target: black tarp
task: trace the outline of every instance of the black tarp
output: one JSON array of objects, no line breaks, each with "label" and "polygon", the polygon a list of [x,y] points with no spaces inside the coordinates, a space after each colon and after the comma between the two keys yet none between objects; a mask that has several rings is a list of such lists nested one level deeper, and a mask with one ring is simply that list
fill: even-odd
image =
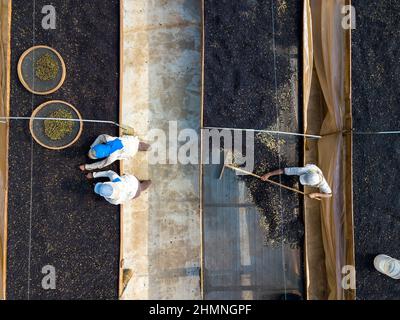
[{"label": "black tarp", "polygon": [[[385,254],[400,259],[399,235],[400,223],[400,199],[398,195],[400,191],[399,180],[400,140],[398,135],[355,135],[354,142],[354,209],[357,298],[361,300],[380,299],[400,299],[400,287],[398,281],[383,275],[374,269],[373,261],[376,255]],[[353,113],[354,128],[359,132],[397,130],[400,122],[400,108],[399,83],[400,65],[399,61],[400,47],[400,2],[385,0],[376,2],[371,0],[353,0],[352,3],[356,11],[356,29],[352,31]]]},{"label": "black tarp", "polygon": [[[118,295],[119,251],[120,238],[119,209],[94,196],[92,186],[78,169],[78,165],[84,163],[88,147],[99,134],[118,135],[118,129],[107,125],[85,124],[83,134],[76,144],[64,151],[53,151],[45,149],[32,141],[27,121],[12,121],[10,127],[8,229],[7,294],[7,299],[116,299]],[[89,1],[55,0],[50,3],[56,8],[57,25],[55,30],[44,30],[40,23],[44,16],[40,10],[50,2],[41,0],[32,1],[14,0],[12,17],[11,70],[11,116],[30,116],[34,108],[49,100],[63,100],[75,106],[86,119],[118,120],[119,104],[119,1]],[[62,88],[51,96],[34,96],[24,89],[17,76],[17,62],[22,53],[30,47],[41,43],[55,48],[64,58],[67,69],[67,78]],[[44,276],[41,269],[48,265],[54,266],[56,270],[56,290],[43,291],[41,283]]]}]

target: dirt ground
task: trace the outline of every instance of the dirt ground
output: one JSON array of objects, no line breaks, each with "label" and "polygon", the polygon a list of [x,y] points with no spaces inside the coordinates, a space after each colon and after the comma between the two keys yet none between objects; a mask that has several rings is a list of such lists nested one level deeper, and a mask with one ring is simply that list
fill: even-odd
[{"label": "dirt ground", "polygon": [[[301,21],[302,7],[301,1],[268,0],[258,1],[223,1],[205,0],[205,27],[206,36],[204,124],[209,127],[278,130],[296,132],[301,128],[301,116],[299,116],[300,82]],[[246,178],[247,185],[250,190],[254,202],[264,216],[265,245],[276,246],[283,242],[295,246],[301,246],[304,233],[304,227],[301,216],[301,201],[297,195],[285,190],[280,195],[280,189],[251,178]],[[260,133],[255,136],[255,172],[260,175],[280,167],[300,165],[302,140],[297,138],[291,138]],[[282,177],[282,183],[296,187],[296,179]]]},{"label": "dirt ground", "polygon": [[[117,135],[119,130],[108,125],[85,124],[82,136],[74,146],[63,151],[50,151],[32,142],[27,122],[13,122],[10,127],[10,179],[9,183],[7,293],[8,299],[118,299],[118,272],[120,231],[119,220],[119,208],[110,205],[94,195],[92,186],[78,170],[78,165],[86,161],[85,155],[91,143],[100,134]],[[11,116],[30,116],[34,108],[47,100],[63,100],[76,106],[84,118],[118,121],[119,97],[119,1],[80,1],[62,0],[52,1],[57,13],[57,30],[44,30],[41,26],[41,8],[49,2],[42,0],[31,1],[13,0],[12,35]],[[59,51],[65,60],[67,68],[67,80],[59,91],[49,96],[33,96],[23,88],[18,79],[16,68],[19,57],[29,47],[40,44],[49,45]],[[44,291],[41,284],[43,277],[42,268],[48,265],[54,266],[56,270],[56,290]]]},{"label": "dirt ground", "polygon": [[[357,296],[359,300],[374,299],[400,299],[400,288],[398,281],[380,274],[373,267],[374,256],[382,253],[400,259],[399,235],[400,225],[399,175],[398,170],[400,154],[400,142],[398,134],[391,136],[356,136],[354,143],[354,203],[357,287]],[[399,58],[400,50],[400,2],[394,1],[353,0],[357,13],[356,28],[353,32],[353,103],[354,128],[359,131],[371,131],[398,130],[400,115],[399,106],[400,100],[398,86],[400,70]]]},{"label": "dirt ground", "polygon": [[[205,67],[205,126],[263,129],[276,124],[276,115],[283,103],[276,103],[276,85],[280,91],[282,100],[291,99],[283,93],[293,75],[289,70],[288,56],[292,55],[291,48],[298,49],[300,38],[299,21],[302,7],[300,2],[292,3],[283,0],[275,1],[268,0],[258,1],[221,1],[205,0],[206,14],[206,47],[207,57]],[[272,6],[275,13],[274,21],[275,33],[274,37],[271,16]],[[276,53],[275,57],[273,50],[275,40]]]}]

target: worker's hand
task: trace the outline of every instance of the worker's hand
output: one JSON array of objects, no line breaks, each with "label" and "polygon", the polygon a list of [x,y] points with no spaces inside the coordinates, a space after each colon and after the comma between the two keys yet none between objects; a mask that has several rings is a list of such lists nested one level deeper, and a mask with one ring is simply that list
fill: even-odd
[{"label": "worker's hand", "polygon": [[317,193],[312,193],[307,196],[311,199],[312,199],[316,200],[321,201],[320,195]]},{"label": "worker's hand", "polygon": [[88,173],[86,176],[86,178],[90,180],[94,179],[93,173]]},{"label": "worker's hand", "polygon": [[269,173],[267,174],[265,174],[265,175],[261,177],[261,180],[266,182],[267,181],[269,180],[272,175]]},{"label": "worker's hand", "polygon": [[80,165],[79,168],[83,173],[85,170],[85,165]]}]

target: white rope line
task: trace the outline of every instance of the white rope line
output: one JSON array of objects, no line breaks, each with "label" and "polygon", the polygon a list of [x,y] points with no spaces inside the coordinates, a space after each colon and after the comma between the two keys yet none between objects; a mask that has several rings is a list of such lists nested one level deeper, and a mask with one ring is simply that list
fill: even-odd
[{"label": "white rope line", "polygon": [[[37,120],[45,121],[43,120],[62,121],[78,122],[91,123],[110,124],[119,127],[126,130],[126,126],[119,124],[116,122],[108,120],[103,120],[83,119],[73,119],[61,118],[41,117],[35,117],[32,119]],[[12,120],[25,120],[29,121],[33,118],[31,117],[0,117],[0,123],[8,124],[7,123],[7,121]]]},{"label": "white rope line", "polygon": [[[316,139],[321,139],[324,137],[321,135],[307,134],[291,132],[284,131],[270,130],[254,129],[238,128],[216,127],[205,127],[201,130],[219,130],[242,131],[246,131],[251,132],[272,134],[283,135]],[[126,127],[113,121],[107,120],[81,119],[54,118],[46,117],[34,117],[34,120],[48,120],[61,121],[80,122],[93,123],[110,124],[122,128]],[[349,131],[356,135],[391,135],[400,134],[400,131],[373,131],[369,132],[355,131]],[[31,120],[33,117],[0,117],[0,123],[7,124],[9,120]]]},{"label": "white rope line", "polygon": [[352,131],[353,134],[358,135],[389,135],[400,134],[400,131],[385,131],[369,132],[364,132]]},{"label": "white rope line", "polygon": [[202,129],[214,130],[212,129],[222,130],[241,131],[255,132],[272,134],[283,135],[293,136],[309,138],[317,139],[321,139],[323,137],[319,135],[312,135],[308,134],[296,133],[282,131],[266,130],[248,129],[232,128],[212,127],[205,127]]}]

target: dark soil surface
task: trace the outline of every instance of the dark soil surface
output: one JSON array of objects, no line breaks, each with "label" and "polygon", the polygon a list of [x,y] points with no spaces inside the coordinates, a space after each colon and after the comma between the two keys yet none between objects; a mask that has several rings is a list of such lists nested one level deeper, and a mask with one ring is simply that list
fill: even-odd
[{"label": "dark soil surface", "polygon": [[[276,124],[276,115],[280,107],[276,100],[276,85],[281,92],[289,84],[293,74],[290,63],[290,58],[296,58],[300,43],[301,1],[267,0],[225,1],[205,0],[206,18],[205,28],[206,38],[205,85],[205,126],[263,129]],[[274,10],[274,21],[272,21],[272,10]],[[276,50],[274,54],[274,38]],[[291,98],[287,95],[283,100]]]},{"label": "dark soil surface", "polygon": [[[252,177],[246,177],[245,180],[251,194],[253,200],[259,211],[263,213],[263,220],[262,224],[265,231],[265,245],[273,247],[280,247],[282,243],[287,244],[295,248],[300,248],[303,246],[305,230],[303,220],[301,215],[302,211],[301,204],[302,199],[296,194],[292,192],[267,183],[262,182]],[[291,159],[282,154],[280,164],[277,155],[273,156],[274,152],[278,152],[275,148],[271,150],[270,144],[278,144],[276,139],[266,134],[260,134],[256,136],[255,147],[255,173],[260,176],[279,167],[297,166],[299,164],[294,163],[296,154],[292,155]],[[283,176],[279,178],[272,179],[285,185],[299,188],[297,178],[293,177]],[[298,148],[293,140],[281,146],[279,152],[283,154],[297,152]],[[267,143],[264,141],[272,141]],[[284,140],[279,140],[283,143]]]},{"label": "dark soil surface", "polygon": [[[205,77],[204,126],[211,127],[278,130],[296,132],[301,130],[302,119],[299,115],[301,77],[301,30],[302,2],[281,0],[253,0],[237,1],[205,0]],[[301,216],[302,210],[302,199],[295,194],[260,181],[252,177],[240,177],[246,181],[245,200],[238,196],[239,179],[230,187],[223,188],[223,183],[214,183],[214,189],[205,191],[205,219],[213,234],[209,234],[205,244],[206,248],[216,234],[224,234],[232,225],[237,208],[243,206],[243,201],[257,208],[259,216],[257,224],[263,235],[256,244],[249,241],[253,254],[249,273],[258,289],[253,298],[258,299],[274,299],[271,289],[283,294],[288,287],[302,293],[302,254],[304,227]],[[260,133],[255,135],[254,158],[255,172],[260,175],[280,167],[300,166],[302,139]],[[236,239],[228,237],[225,250],[217,257],[214,253],[218,248],[206,253],[206,297],[225,299],[227,296],[238,299],[242,298],[242,292],[238,289],[228,292],[217,293],[215,286],[218,281],[231,284],[232,279],[223,277],[220,270],[214,266],[219,264],[225,267],[229,265],[230,257],[240,253],[239,249],[233,250]],[[227,208],[231,210],[232,220],[216,229],[217,224],[212,217],[226,214],[225,209],[212,206],[214,197],[209,195],[222,194],[217,203],[232,199]],[[237,271],[230,274],[231,277],[240,279],[247,272],[240,266]],[[282,176],[282,183],[296,187],[297,180]],[[260,273],[251,274],[251,268],[261,268]],[[268,280],[260,276],[269,269]],[[274,255],[278,250],[282,248],[282,254]],[[263,250],[253,251],[261,245]],[[241,283],[238,279],[237,284],[240,289]],[[248,221],[248,231],[252,223]],[[291,250],[291,246],[300,250]],[[229,257],[229,248],[233,249]],[[209,230],[204,229],[206,235]],[[207,175],[204,180],[210,179]]]},{"label": "dark soil surface", "polygon": [[[264,129],[297,132],[301,129],[302,120],[299,116],[300,81],[302,1],[268,0],[225,1],[205,0],[205,77],[204,126],[209,127],[252,129]],[[265,244],[269,246],[281,245],[282,242],[296,246],[302,246],[304,227],[301,217],[301,200],[297,195],[270,185],[250,177],[245,178],[255,204],[263,214],[265,231]],[[255,172],[260,175],[280,167],[300,165],[300,152],[303,141],[297,138],[257,134],[255,141]],[[295,187],[296,179],[282,177],[282,182]]]},{"label": "dark soil surface", "polygon": [[[85,124],[82,136],[74,146],[62,151],[51,151],[43,148],[32,141],[27,122],[13,122],[10,127],[10,161],[7,282],[7,299],[118,299],[118,271],[120,231],[118,207],[110,205],[94,195],[91,183],[87,182],[77,167],[86,161],[87,148],[99,134],[117,135],[119,130],[108,125]],[[33,110],[43,102],[51,100],[64,100],[77,108],[84,118],[118,121],[119,99],[119,1],[94,0],[90,1],[54,0],[50,2],[57,10],[57,30],[44,30],[41,26],[41,8],[50,1],[40,0],[33,1],[13,0],[12,37],[11,116],[30,116]],[[67,78],[62,88],[50,96],[32,96],[19,82],[16,68],[19,57],[29,47],[41,44],[49,45],[59,51],[65,60],[67,68]],[[42,287],[42,268],[48,265],[55,266],[57,279],[56,290],[45,291]]]},{"label": "dark soil surface", "polygon": [[[394,280],[381,274],[374,269],[373,260],[375,256],[382,253],[400,259],[400,214],[399,181],[400,139],[398,135],[392,136],[355,136],[354,149],[354,202],[357,285],[357,299],[400,299],[400,284],[398,280]],[[357,24],[353,34],[353,103],[354,127],[359,131],[399,130],[400,116],[400,100],[399,83],[400,65],[399,61],[400,49],[400,2],[385,0],[376,2],[371,0],[353,0],[357,15]]]}]

